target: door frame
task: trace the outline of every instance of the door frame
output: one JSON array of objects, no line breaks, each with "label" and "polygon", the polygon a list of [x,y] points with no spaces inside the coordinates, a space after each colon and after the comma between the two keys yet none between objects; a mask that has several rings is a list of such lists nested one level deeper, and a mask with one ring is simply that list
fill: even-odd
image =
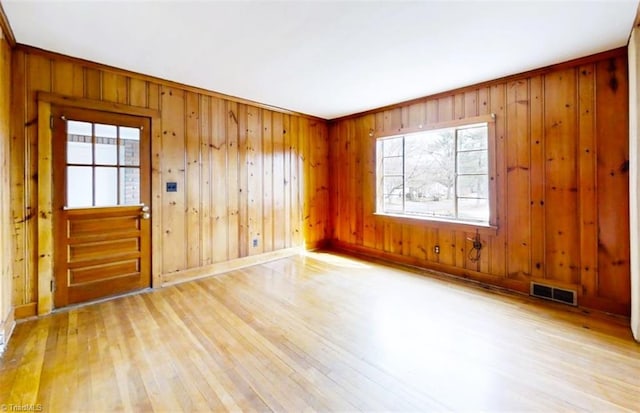
[{"label": "door frame", "polygon": [[149,118],[151,124],[150,139],[151,160],[150,164],[151,172],[151,209],[152,215],[151,232],[151,288],[155,288],[161,285],[160,275],[161,261],[159,254],[153,254],[153,246],[159,244],[155,241],[161,236],[161,214],[159,202],[153,202],[154,197],[161,193],[160,166],[159,150],[161,146],[161,121],[160,112],[156,110],[109,102],[79,98],[74,98],[46,92],[38,92],[37,98],[38,106],[38,171],[37,250],[38,256],[37,287],[38,293],[37,314],[42,315],[50,313],[54,307],[53,303],[55,234],[53,232],[53,181],[52,177],[53,165],[53,149],[52,108],[61,107],[80,109],[86,109],[119,114],[131,115]]}]

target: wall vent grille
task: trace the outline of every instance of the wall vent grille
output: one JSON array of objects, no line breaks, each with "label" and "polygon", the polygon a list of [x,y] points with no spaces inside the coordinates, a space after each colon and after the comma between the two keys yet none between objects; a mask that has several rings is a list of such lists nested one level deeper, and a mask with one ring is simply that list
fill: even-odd
[{"label": "wall vent grille", "polygon": [[577,304],[577,295],[575,291],[538,283],[536,282],[531,282],[530,291],[530,295],[537,297],[546,299],[571,305],[576,306]]}]

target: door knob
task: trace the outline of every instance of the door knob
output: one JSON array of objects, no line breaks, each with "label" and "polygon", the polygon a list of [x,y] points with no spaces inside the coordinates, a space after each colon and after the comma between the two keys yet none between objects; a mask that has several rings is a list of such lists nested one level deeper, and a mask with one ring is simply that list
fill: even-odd
[{"label": "door knob", "polygon": [[144,213],[149,212],[149,206],[145,205],[143,205],[141,209],[142,212]]},{"label": "door knob", "polygon": [[140,218],[143,219],[145,219],[146,220],[150,218],[151,214],[147,212],[143,212],[140,214]]}]

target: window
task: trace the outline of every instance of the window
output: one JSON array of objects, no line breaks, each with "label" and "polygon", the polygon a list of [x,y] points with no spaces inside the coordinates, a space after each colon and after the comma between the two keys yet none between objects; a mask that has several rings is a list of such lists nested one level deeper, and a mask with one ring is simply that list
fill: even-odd
[{"label": "window", "polygon": [[491,151],[489,123],[483,122],[377,139],[377,181],[377,213],[463,222],[482,225],[489,225],[491,221],[490,166]]},{"label": "window", "polygon": [[129,127],[69,120],[66,123],[67,128],[66,167],[67,186],[66,207],[78,207],[132,205],[140,204],[140,129]]}]

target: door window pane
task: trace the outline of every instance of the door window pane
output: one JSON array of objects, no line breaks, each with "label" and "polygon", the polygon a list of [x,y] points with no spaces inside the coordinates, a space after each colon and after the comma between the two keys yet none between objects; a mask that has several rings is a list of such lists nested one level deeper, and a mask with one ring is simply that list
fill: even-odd
[{"label": "door window pane", "polygon": [[137,168],[120,168],[120,203],[123,205],[133,205],[140,204],[140,170]]},{"label": "door window pane", "polygon": [[95,124],[95,132],[96,136],[95,143],[95,163],[102,165],[117,165],[117,130],[116,126],[111,125]]},{"label": "door window pane", "polygon": [[140,144],[140,130],[136,128],[123,127],[119,127],[120,133],[120,165],[137,166],[140,164],[139,158]]},{"label": "door window pane", "polygon": [[93,186],[92,167],[76,166],[67,166],[67,207],[89,207],[93,205]]},{"label": "door window pane", "polygon": [[95,206],[113,206],[118,205],[118,181],[117,176],[118,168],[114,167],[95,167]]},{"label": "door window pane", "polygon": [[92,164],[93,160],[92,153],[92,124],[86,122],[68,121],[67,126],[67,163],[74,164]]},{"label": "door window pane", "polygon": [[140,142],[142,134],[140,128],[120,126],[116,125],[67,120],[67,143],[66,147],[67,179],[67,207],[80,207],[130,205],[139,205],[141,200]]}]

